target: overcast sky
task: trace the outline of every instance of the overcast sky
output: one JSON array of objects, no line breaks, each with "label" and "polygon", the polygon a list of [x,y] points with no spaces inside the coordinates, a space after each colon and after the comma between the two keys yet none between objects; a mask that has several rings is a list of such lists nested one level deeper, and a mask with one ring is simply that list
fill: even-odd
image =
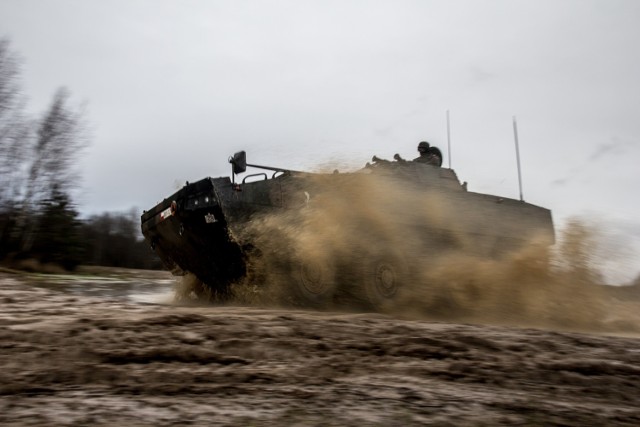
[{"label": "overcast sky", "polygon": [[[58,86],[68,86],[76,105],[86,102],[86,118],[92,130],[91,145],[82,159],[83,191],[79,201],[84,214],[150,207],[188,180],[229,175],[228,155],[245,148],[249,162],[298,169],[338,166],[342,171],[362,167],[374,154],[391,159],[394,153],[413,159],[420,139],[441,147],[446,159],[471,190],[519,198],[512,118],[517,115],[525,201],[550,208],[559,227],[572,215],[586,218],[615,239],[610,264],[620,259],[620,269],[636,274],[640,269],[640,195],[640,0],[490,0],[354,1],[74,0],[0,0],[0,37],[6,37],[22,59],[22,82],[31,112],[42,113]],[[446,110],[451,114],[452,159],[447,156]]]}]

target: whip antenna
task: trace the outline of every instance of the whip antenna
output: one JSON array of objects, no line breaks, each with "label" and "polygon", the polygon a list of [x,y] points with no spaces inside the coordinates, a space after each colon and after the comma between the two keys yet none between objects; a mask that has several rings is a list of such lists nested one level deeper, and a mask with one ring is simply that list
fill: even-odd
[{"label": "whip antenna", "polygon": [[447,132],[448,152],[448,164],[450,170],[451,168],[451,146],[450,129],[450,125],[449,110],[446,111],[447,128]]},{"label": "whip antenna", "polygon": [[518,176],[520,196],[520,201],[524,201],[523,198],[522,182],[521,175],[521,171],[520,158],[519,149],[518,134],[517,127],[516,116],[513,116],[513,124],[515,144],[516,152],[517,164]]}]

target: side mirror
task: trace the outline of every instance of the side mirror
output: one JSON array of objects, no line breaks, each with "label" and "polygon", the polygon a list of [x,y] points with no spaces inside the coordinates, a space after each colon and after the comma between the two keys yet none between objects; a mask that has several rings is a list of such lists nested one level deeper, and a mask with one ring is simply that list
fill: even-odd
[{"label": "side mirror", "polygon": [[232,165],[232,170],[233,174],[238,174],[242,173],[246,171],[246,151],[241,151],[234,154],[229,160]]}]

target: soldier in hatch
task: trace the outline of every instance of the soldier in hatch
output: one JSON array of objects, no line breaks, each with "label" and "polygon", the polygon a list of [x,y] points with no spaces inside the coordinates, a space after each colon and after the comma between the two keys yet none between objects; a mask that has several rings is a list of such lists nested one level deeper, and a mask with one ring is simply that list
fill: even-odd
[{"label": "soldier in hatch", "polygon": [[421,155],[412,161],[424,163],[439,167],[442,165],[442,154],[440,150],[436,147],[431,147],[429,143],[425,141],[423,141],[418,144],[418,151]]}]

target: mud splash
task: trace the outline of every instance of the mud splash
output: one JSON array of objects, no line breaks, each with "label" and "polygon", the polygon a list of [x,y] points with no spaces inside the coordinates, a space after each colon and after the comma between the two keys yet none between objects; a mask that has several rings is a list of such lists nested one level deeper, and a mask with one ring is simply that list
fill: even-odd
[{"label": "mud splash", "polygon": [[[610,300],[603,290],[603,280],[596,261],[597,243],[592,230],[583,223],[572,221],[558,234],[558,242],[553,249],[541,243],[539,236],[531,234],[526,245],[496,254],[492,245],[475,239],[473,233],[467,233],[469,212],[454,211],[437,193],[426,195],[390,179],[370,179],[358,181],[345,180],[344,186],[326,188],[320,180],[312,190],[307,203],[301,195],[299,208],[255,218],[246,232],[259,250],[251,260],[250,273],[246,280],[234,286],[235,303],[263,306],[286,306],[291,303],[291,278],[281,270],[285,259],[304,259],[336,276],[337,287],[342,291],[336,296],[336,303],[324,307],[330,309],[367,310],[362,284],[362,270],[332,270],[336,260],[383,256],[392,258],[406,269],[407,276],[393,305],[383,307],[383,311],[400,317],[592,330],[621,329],[628,332],[640,332],[640,316],[630,315]],[[427,240],[411,224],[428,223],[435,230],[446,224],[450,232]],[[187,283],[186,290],[200,285]]]}]

